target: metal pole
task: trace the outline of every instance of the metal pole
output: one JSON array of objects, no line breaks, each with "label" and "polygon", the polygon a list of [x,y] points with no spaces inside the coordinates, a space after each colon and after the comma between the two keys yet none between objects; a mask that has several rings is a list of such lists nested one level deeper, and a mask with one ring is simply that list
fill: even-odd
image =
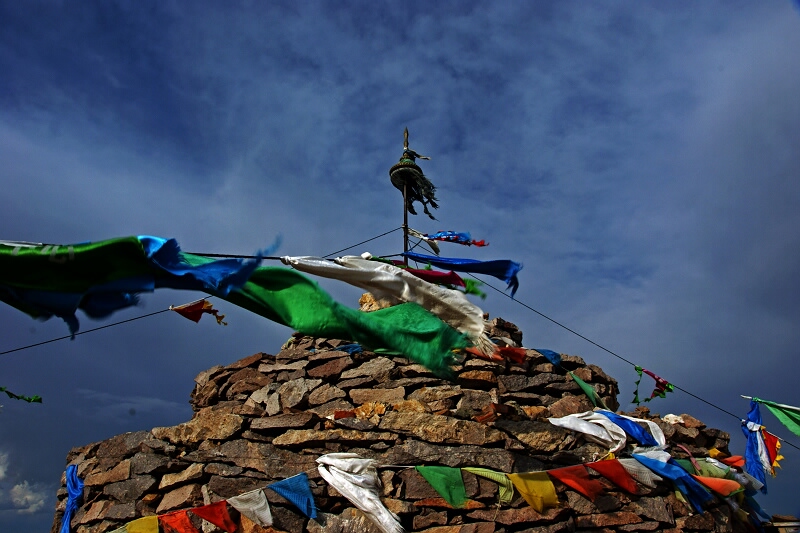
[{"label": "metal pole", "polygon": [[[403,226],[404,248],[404,253],[408,252],[408,221],[407,198],[407,184],[404,184],[403,189],[403,207],[404,215]],[[408,257],[404,255],[404,265],[408,268]]]}]

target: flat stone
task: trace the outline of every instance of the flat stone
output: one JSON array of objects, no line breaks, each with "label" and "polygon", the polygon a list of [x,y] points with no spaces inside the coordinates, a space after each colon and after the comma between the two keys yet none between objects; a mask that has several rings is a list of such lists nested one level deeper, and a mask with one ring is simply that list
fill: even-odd
[{"label": "flat stone", "polygon": [[317,520],[309,520],[306,530],[309,533],[381,533],[380,529],[358,509],[348,507],[338,515],[318,512]]},{"label": "flat stone", "polygon": [[351,389],[348,394],[355,405],[360,405],[369,402],[374,402],[389,403],[402,401],[405,397],[405,391],[404,387],[398,387],[393,389],[380,389],[376,388],[366,389]]},{"label": "flat stone", "polygon": [[[475,466],[484,467],[503,472],[512,472],[515,462],[515,456],[510,452],[502,448],[485,448],[478,446],[440,446],[417,440],[409,439],[404,443],[388,450],[384,461],[389,464],[439,464],[456,468],[468,466]],[[533,470],[542,469],[534,465]]]},{"label": "flat stone", "polygon": [[659,522],[642,522],[642,523],[617,526],[617,530],[626,532],[641,531],[654,531],[663,529]]},{"label": "flat stone", "polygon": [[580,413],[593,410],[594,406],[585,395],[580,396],[566,396],[548,406],[549,416],[555,418],[560,418],[571,414]]},{"label": "flat stone", "polygon": [[589,528],[600,527],[617,526],[629,524],[634,524],[644,522],[637,514],[622,511],[622,512],[588,515],[576,517],[575,521],[577,528]]},{"label": "flat stone", "polygon": [[121,434],[113,437],[100,443],[95,455],[103,464],[103,459],[108,459],[113,461],[113,465],[119,463],[122,459],[131,455],[140,449],[140,447],[150,436],[148,431],[139,431]]},{"label": "flat stone", "polygon": [[317,352],[308,356],[309,362],[314,362],[333,359],[339,358],[350,357],[350,354],[347,352],[335,350],[326,351]]},{"label": "flat stone", "polygon": [[415,412],[430,413],[431,411],[428,405],[418,400],[410,400],[403,400],[392,404],[392,410],[399,412]]},{"label": "flat stone", "polygon": [[424,387],[413,392],[409,395],[409,399],[415,399],[427,403],[456,397],[462,395],[463,392],[460,386],[446,385],[441,386],[429,387]]},{"label": "flat stone", "polygon": [[216,365],[208,369],[200,372],[194,379],[196,384],[201,387],[209,382],[210,378],[215,375],[222,371],[224,371],[224,367],[220,365]]},{"label": "flat stone", "polygon": [[341,379],[350,379],[363,376],[372,376],[378,379],[382,376],[386,375],[395,367],[395,363],[385,357],[377,357],[366,362],[356,368],[346,371],[341,374]]},{"label": "flat stone", "polygon": [[164,471],[169,463],[169,459],[166,456],[149,453],[139,452],[132,457],[130,461],[131,465],[131,472],[134,474],[146,474]]},{"label": "flat stone", "polygon": [[573,370],[580,367],[586,366],[584,359],[578,356],[571,355],[567,354],[561,354],[561,358],[562,366],[569,370]]},{"label": "flat stone", "polygon": [[328,430],[290,430],[274,439],[272,443],[276,446],[306,446],[322,444],[329,442],[338,442],[361,443],[384,441],[393,441],[397,438],[396,434],[389,432],[365,432],[347,429],[330,429]]},{"label": "flat stone", "polygon": [[540,453],[549,453],[555,451],[568,445],[575,441],[575,437],[570,431],[553,425],[548,422],[534,421],[515,421],[501,418],[495,422],[495,427],[507,432],[530,448],[532,451]]},{"label": "flat stone", "polygon": [[204,472],[208,475],[215,475],[229,477],[234,477],[240,475],[244,469],[238,466],[221,463],[207,463]]},{"label": "flat stone", "polygon": [[688,414],[682,414],[681,417],[683,420],[683,425],[688,428],[703,429],[707,426],[702,422]]},{"label": "flat stone", "polygon": [[158,427],[151,430],[152,435],[157,438],[167,440],[174,444],[188,446],[194,445],[206,440],[222,440],[230,438],[241,430],[244,418],[238,415],[215,411],[211,408],[204,408],[197,412],[191,421],[171,427]]},{"label": "flat stone", "polygon": [[352,388],[361,387],[361,386],[374,384],[376,380],[374,376],[366,376],[345,380],[340,381],[335,385],[339,388],[345,390]]},{"label": "flat stone", "polygon": [[446,511],[431,511],[420,513],[413,517],[413,529],[416,530],[438,525],[447,525],[448,516]]},{"label": "flat stone", "polygon": [[307,409],[307,412],[311,412],[316,414],[321,418],[326,418],[333,415],[337,411],[346,411],[353,410],[354,406],[349,402],[343,399],[336,399],[319,406]]},{"label": "flat stone", "polygon": [[120,462],[120,463],[111,470],[85,476],[84,485],[91,486],[104,485],[115,482],[122,481],[129,479],[131,471],[131,461],[127,459]]},{"label": "flat stone", "polygon": [[468,514],[467,517],[477,520],[488,521],[493,521],[504,525],[523,524],[528,523],[533,524],[541,522],[552,522],[560,520],[569,515],[569,509],[564,507],[546,509],[542,515],[528,505],[523,506],[525,507],[498,510],[494,509],[477,510]]},{"label": "flat stone", "polygon": [[671,508],[663,498],[642,498],[637,501],[631,503],[624,507],[624,511],[632,512],[640,516],[659,522],[670,525],[675,525],[675,520]]},{"label": "flat stone", "polygon": [[342,372],[354,364],[351,357],[341,357],[331,360],[326,363],[308,370],[307,371],[307,375],[312,378],[321,378],[329,380],[336,380]]},{"label": "flat stone", "polygon": [[114,498],[120,502],[133,501],[137,500],[146,492],[156,486],[156,481],[154,477],[147,475],[135,476],[130,479],[124,481],[108,484],[103,487],[103,493]]},{"label": "flat stone", "polygon": [[476,422],[425,413],[403,412],[390,412],[382,417],[379,427],[383,429],[396,431],[400,433],[413,435],[423,440],[434,443],[484,445],[505,440],[505,435],[497,430]]},{"label": "flat stone", "polygon": [[478,523],[464,524],[454,525],[438,526],[430,528],[424,530],[424,533],[494,533],[495,529],[495,526],[493,522],[480,522]]},{"label": "flat stone", "polygon": [[264,406],[265,412],[268,416],[272,416],[277,414],[281,412],[280,394],[276,391],[268,396],[266,402],[264,402]]},{"label": "flat stone", "polygon": [[189,467],[181,472],[171,474],[167,474],[162,477],[159,485],[159,489],[164,489],[202,477],[203,473],[203,464],[197,463],[192,463]]},{"label": "flat stone", "polygon": [[[454,509],[443,497],[431,497],[415,501],[414,506],[422,508],[423,507],[435,508]],[[467,500],[465,504],[461,509],[467,510],[478,509],[482,509],[486,507],[486,505],[480,502],[472,500]]]},{"label": "flat stone", "polygon": [[283,363],[263,364],[259,366],[259,372],[264,373],[273,373],[286,371],[290,372],[304,369],[309,363],[309,362],[306,358],[290,363]]},{"label": "flat stone", "polygon": [[230,498],[251,490],[255,490],[264,486],[264,481],[255,478],[245,477],[232,477],[212,475],[207,485],[208,489],[216,495],[222,498]]},{"label": "flat stone", "polygon": [[457,381],[463,388],[488,390],[497,386],[497,377],[493,372],[486,370],[471,370],[463,372],[458,376]]},{"label": "flat stone", "polygon": [[681,530],[690,530],[713,531],[715,528],[714,516],[710,513],[707,512],[702,514],[695,514],[690,516],[678,518],[676,521],[676,527]]},{"label": "flat stone", "polygon": [[318,419],[313,413],[304,412],[300,413],[292,413],[254,419],[251,421],[250,428],[253,430],[266,430],[292,428],[301,428],[306,426]]},{"label": "flat stone", "polygon": [[157,508],[157,513],[160,514],[173,509],[195,507],[202,504],[202,496],[199,484],[194,484],[181,486],[165,494]]},{"label": "flat stone", "polygon": [[136,506],[135,502],[129,502],[127,503],[117,504],[110,507],[105,514],[104,518],[112,520],[128,520],[133,519],[136,515]]},{"label": "flat stone", "polygon": [[79,520],[79,524],[86,524],[103,519],[107,510],[114,504],[107,500],[101,500],[93,503],[83,516]]},{"label": "flat stone", "polygon": [[280,401],[282,409],[292,408],[296,408],[307,401],[309,393],[322,384],[322,379],[315,379],[311,380],[303,378],[298,378],[285,383],[279,388],[278,393],[280,396]]},{"label": "flat stone", "polygon": [[325,383],[313,391],[312,391],[308,398],[309,405],[314,406],[323,404],[337,398],[343,398],[347,396],[346,392],[336,386]]},{"label": "flat stone", "polygon": [[240,369],[251,366],[260,361],[268,355],[264,353],[260,352],[241,359],[227,366],[227,368],[233,370]]}]

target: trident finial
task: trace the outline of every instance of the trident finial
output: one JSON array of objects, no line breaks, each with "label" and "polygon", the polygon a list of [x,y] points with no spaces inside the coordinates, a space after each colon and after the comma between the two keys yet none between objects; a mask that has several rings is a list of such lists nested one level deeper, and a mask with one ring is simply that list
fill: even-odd
[{"label": "trident finial", "polygon": [[409,137],[409,133],[407,127],[406,127],[404,131],[404,150],[407,150],[409,146],[409,140],[408,142]]}]

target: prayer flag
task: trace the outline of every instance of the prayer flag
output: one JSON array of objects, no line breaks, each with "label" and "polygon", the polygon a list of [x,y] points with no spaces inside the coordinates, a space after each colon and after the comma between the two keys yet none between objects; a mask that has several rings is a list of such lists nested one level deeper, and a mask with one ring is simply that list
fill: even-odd
[{"label": "prayer flag", "polygon": [[635,366],[635,369],[638,374],[639,378],[635,383],[636,387],[635,387],[633,403],[639,405],[641,402],[638,393],[639,385],[642,378],[642,373],[646,374],[654,379],[656,383],[654,389],[649,397],[643,400],[647,403],[657,396],[665,399],[667,392],[671,392],[674,390],[674,386],[667,381],[650,371],[639,366]]},{"label": "prayer flag", "polygon": [[19,400],[25,401],[29,403],[42,403],[42,399],[39,395],[30,396],[18,395],[10,391],[5,387],[0,387],[0,392],[4,392],[9,398]]},{"label": "prayer flag", "polygon": [[608,409],[604,402],[599,396],[594,388],[575,375],[574,373],[570,371],[569,374],[576,383],[586,395],[590,400],[595,407],[601,407],[605,409]]},{"label": "prayer flag", "polygon": [[522,268],[522,264],[507,260],[479,261],[479,260],[455,258],[445,258],[410,252],[405,252],[403,255],[414,261],[435,266],[444,269],[450,269],[460,272],[464,272],[485,274],[502,280],[507,283],[507,289],[511,290],[512,298],[519,286],[517,275]]},{"label": "prayer flag", "polygon": [[153,515],[140,518],[127,523],[121,528],[118,531],[125,533],[159,533],[159,521],[157,516]]},{"label": "prayer flag", "polygon": [[598,461],[586,464],[587,467],[596,471],[601,475],[614,483],[621,488],[632,494],[637,494],[638,490],[634,479],[621,464],[618,459]]},{"label": "prayer flag", "polygon": [[745,452],[745,461],[744,470],[758,481],[764,485],[761,490],[763,494],[767,494],[766,477],[766,471],[771,468],[769,459],[761,432],[762,426],[762,418],[760,412],[758,403],[751,400],[750,405],[750,410],[747,415],[747,419],[742,420],[742,431],[747,440]]},{"label": "prayer flag", "polygon": [[243,515],[259,526],[266,527],[272,525],[273,521],[269,504],[263,489],[259,488],[228,499],[228,503]]},{"label": "prayer flag", "polygon": [[776,467],[781,468],[777,462],[785,458],[778,453],[781,447],[780,439],[762,428],[762,436],[769,459],[769,468],[768,470],[773,477],[776,477],[775,469]]},{"label": "prayer flag", "polygon": [[709,489],[723,497],[728,497],[736,493],[744,490],[744,488],[737,482],[733,480],[695,475],[691,476]]},{"label": "prayer flag", "polygon": [[302,473],[268,485],[267,487],[282,496],[293,504],[306,516],[313,519],[317,518],[317,511],[310,488],[307,474],[303,471]]},{"label": "prayer flag", "polygon": [[460,469],[443,466],[416,466],[415,468],[438,493],[454,508],[461,508],[467,503],[466,490],[463,481]]},{"label": "prayer flag", "polygon": [[202,299],[195,302],[185,304],[177,306],[170,306],[169,309],[174,311],[184,317],[197,323],[204,314],[210,314],[214,316],[218,324],[227,325],[227,322],[224,322],[225,315],[220,314],[218,310],[213,309],[213,304],[207,300]]},{"label": "prayer flag", "polygon": [[584,434],[586,439],[608,447],[613,454],[625,448],[626,442],[626,433],[622,428],[600,413],[600,412],[588,411],[586,412],[573,414],[558,418],[548,418],[549,422],[554,425],[582,433]]},{"label": "prayer flag", "polygon": [[545,509],[558,506],[558,501],[554,485],[546,472],[528,472],[530,473],[506,474],[526,501],[539,513],[543,513]]},{"label": "prayer flag", "polygon": [[554,351],[547,349],[533,349],[542,355],[547,358],[550,363],[560,367],[562,359],[560,354]]},{"label": "prayer flag", "polygon": [[627,434],[633,438],[640,444],[646,446],[663,446],[664,442],[659,443],[654,437],[647,432],[633,419],[604,410],[596,411],[607,417],[615,424],[621,427]]},{"label": "prayer flag", "polygon": [[227,510],[225,499],[211,504],[191,509],[192,513],[206,520],[221,529],[229,533],[233,533],[237,530],[237,526],[232,520]]},{"label": "prayer flag", "polygon": [[469,246],[473,245],[479,247],[487,246],[488,244],[484,240],[474,241],[471,237],[470,233],[466,232],[444,231],[440,231],[434,234],[425,234],[424,237],[427,240],[435,240],[455,243]]},{"label": "prayer flag", "polygon": [[77,476],[77,465],[69,465],[66,470],[66,485],[68,496],[60,530],[60,533],[70,533],[70,524],[72,517],[77,510],[83,495],[84,482]]},{"label": "prayer flag", "polygon": [[659,475],[672,480],[681,492],[698,512],[704,513],[703,505],[714,498],[706,489],[687,472],[671,459],[667,462],[663,462],[640,454],[633,454],[633,457],[643,465]]},{"label": "prayer flag", "polygon": [[278,267],[263,267],[256,270],[242,289],[230,292],[224,299],[276,322],[289,326],[304,334],[317,337],[349,339],[368,347],[399,353],[425,366],[440,375],[447,375],[455,357],[451,350],[465,348],[469,342],[466,337],[417,304],[407,303],[368,313],[349,308],[335,301],[314,282],[296,271]]},{"label": "prayer flag", "polygon": [[795,407],[764,400],[757,398],[753,398],[753,401],[761,403],[766,406],[775,417],[794,434],[800,436],[800,407]]},{"label": "prayer flag", "polygon": [[552,477],[582,494],[592,501],[603,491],[603,485],[596,480],[591,479],[584,465],[576,465],[572,466],[550,470],[546,472]]},{"label": "prayer flag", "polygon": [[192,523],[188,515],[188,510],[182,510],[157,516],[161,527],[164,531],[164,533],[200,533]]},{"label": "prayer flag", "polygon": [[483,477],[492,481],[498,484],[499,494],[498,503],[507,505],[513,502],[514,488],[513,484],[506,474],[501,472],[497,472],[489,469],[476,467],[462,467],[461,470],[471,473],[477,476]]},{"label": "prayer flag", "polygon": [[658,481],[663,481],[663,478],[659,476],[633,458],[623,458],[618,460],[625,470],[629,474],[638,482],[650,488],[655,488]]}]

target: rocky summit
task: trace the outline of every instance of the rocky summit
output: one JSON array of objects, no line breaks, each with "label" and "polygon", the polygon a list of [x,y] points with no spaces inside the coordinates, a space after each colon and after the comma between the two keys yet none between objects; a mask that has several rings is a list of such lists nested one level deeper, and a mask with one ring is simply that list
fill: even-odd
[{"label": "rocky summit", "polygon": [[[653,489],[640,485],[636,496],[623,491],[600,476],[593,475],[606,489],[593,502],[556,480],[559,506],[538,514],[518,493],[510,505],[498,506],[497,484],[464,471],[463,476],[468,504],[454,510],[411,466],[483,467],[506,473],[538,471],[595,461],[606,456],[607,449],[584,439],[580,434],[551,425],[546,418],[588,411],[594,406],[565,371],[570,371],[594,388],[608,407],[617,410],[617,381],[577,356],[562,355],[562,369],[532,349],[523,364],[489,361],[467,356],[454,368],[452,380],[443,379],[405,358],[354,350],[347,339],[310,338],[297,334],[275,355],[257,353],[224,367],[218,365],[197,375],[191,397],[193,419],[176,426],[129,433],[72,449],[66,460],[84,481],[83,501],[71,522],[72,532],[93,533],[111,532],[136,518],[190,508],[229,498],[306,471],[319,513],[316,520],[306,518],[293,505],[271,490],[266,490],[275,523],[270,528],[260,527],[231,511],[241,532],[379,532],[375,525],[317,474],[315,459],[325,453],[349,451],[377,461],[385,506],[398,515],[405,530],[433,533],[671,531],[737,531],[741,527],[720,499],[703,514],[696,514],[673,494],[673,486],[661,481]],[[641,407],[631,415],[654,421],[664,431],[674,457],[705,457],[711,447],[727,452],[729,434],[708,427],[687,414],[665,421]],[[503,343],[522,347],[522,334],[516,326],[499,318],[490,321],[489,335]],[[59,529],[68,497],[63,476],[52,531]],[[194,524],[204,532],[220,531],[209,522]]]}]

